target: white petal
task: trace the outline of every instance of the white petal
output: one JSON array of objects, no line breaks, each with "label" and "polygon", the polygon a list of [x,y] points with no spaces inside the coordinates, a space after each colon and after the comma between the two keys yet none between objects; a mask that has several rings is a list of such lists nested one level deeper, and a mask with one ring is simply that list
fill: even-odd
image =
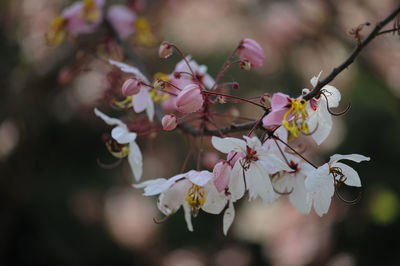
[{"label": "white petal", "polygon": [[[322,91],[326,91],[324,93],[328,100],[329,107],[331,108],[338,107],[339,103],[341,99],[341,95],[338,89],[330,85],[327,85],[322,88]],[[324,98],[321,98],[325,100],[326,99],[322,96],[320,96]]]},{"label": "white petal", "polygon": [[330,163],[334,163],[341,160],[350,160],[358,163],[362,161],[369,161],[370,159],[370,157],[368,157],[358,154],[354,154],[344,155],[336,154],[330,157]]},{"label": "white petal", "polygon": [[333,183],[333,178],[330,177],[329,168],[328,162],[315,170],[309,174],[305,181],[305,187],[309,193],[310,191],[311,193],[320,191],[323,187],[327,185],[330,179],[331,181],[331,178]]},{"label": "white petal", "polygon": [[314,88],[316,86],[320,77],[322,73],[322,71],[319,71],[321,72],[317,75],[319,76],[314,76],[310,81],[310,82]]},{"label": "white petal", "polygon": [[321,105],[319,105],[317,110],[311,112],[308,121],[308,125],[310,129],[311,132],[315,131],[312,135],[312,136],[316,143],[319,145],[329,136],[332,126],[332,119],[330,114],[327,109],[325,101],[320,101]]},{"label": "white petal", "polygon": [[214,148],[223,153],[228,153],[233,150],[238,152],[245,151],[246,146],[246,142],[240,139],[236,138],[226,137],[228,138],[222,138],[213,136],[212,139],[212,144]]},{"label": "white petal", "polygon": [[184,203],[183,205],[185,220],[186,221],[188,230],[192,232],[193,230],[193,228],[191,218],[191,211],[189,206],[187,205],[189,204]]},{"label": "white petal", "polygon": [[207,189],[206,200],[202,208],[203,210],[209,213],[215,214],[219,214],[222,211],[226,204],[227,200],[225,195],[224,192],[220,193],[217,191],[212,181],[205,187],[206,191]]},{"label": "white petal", "polygon": [[289,199],[293,206],[302,213],[304,214],[308,214],[310,212],[312,204],[312,200],[311,196],[306,190],[304,182],[304,178],[300,176],[293,177],[295,180],[295,185],[293,189],[292,193],[289,194]]},{"label": "white petal", "polygon": [[151,101],[151,97],[150,97],[147,89],[144,88],[140,89],[139,93],[132,96],[132,100],[133,108],[136,113],[139,113],[145,110],[147,106],[149,99],[149,97]]},{"label": "white petal", "polygon": [[168,216],[174,213],[179,209],[181,205],[187,205],[187,202],[185,201],[185,197],[191,184],[188,180],[183,180],[183,181],[176,183],[167,190],[162,193],[161,194],[157,203],[157,205],[161,212]]},{"label": "white petal", "polygon": [[258,162],[253,162],[246,173],[246,180],[249,191],[250,200],[258,195],[259,195],[262,199],[265,204],[271,204],[275,199],[275,193],[272,186],[269,176],[263,166]]},{"label": "white petal", "polygon": [[147,83],[149,83],[148,79],[142,74],[140,70],[134,67],[127,64],[110,59],[109,58],[109,63],[120,68],[120,70],[126,73],[130,73],[137,77],[139,79],[146,82]]},{"label": "white petal", "polygon": [[94,113],[99,117],[105,122],[109,125],[117,125],[122,127],[126,127],[126,126],[121,120],[114,118],[112,118],[106,115],[96,108],[94,108]]},{"label": "white petal", "polygon": [[251,137],[245,136],[242,137],[246,140],[247,146],[248,146],[252,149],[258,150],[259,149],[263,146],[262,145],[259,139],[256,137],[255,136],[250,138]]},{"label": "white petal", "polygon": [[227,233],[229,229],[233,222],[235,216],[235,212],[234,208],[233,203],[232,201],[229,201],[229,206],[226,210],[223,217],[223,229],[224,235],[227,235]]},{"label": "white petal", "polygon": [[128,128],[125,126],[118,126],[114,128],[113,128],[111,132],[111,134],[112,138],[116,140],[118,143],[123,144],[129,143],[135,140],[137,135],[137,134],[133,132],[129,132]]},{"label": "white petal", "polygon": [[140,150],[137,144],[133,141],[129,144],[130,153],[129,151],[129,154],[128,159],[129,163],[134,175],[136,181],[139,181],[142,175],[143,162],[142,161],[142,155]]},{"label": "white petal", "polygon": [[200,171],[196,171],[192,170],[187,173],[187,178],[193,183],[199,186],[203,186],[206,184],[212,179],[213,175],[212,173],[206,170]]},{"label": "white petal", "polygon": [[[279,156],[273,153],[263,153],[265,154],[260,154],[259,157],[260,160],[266,162],[266,166],[271,166],[267,168],[267,171],[271,169],[271,171],[275,172],[284,170],[287,171],[292,171],[292,170],[283,159],[280,158],[282,157],[279,153]],[[273,172],[268,172],[268,173],[272,173]]]},{"label": "white petal", "polygon": [[327,213],[330,206],[332,196],[330,196],[321,192],[320,192],[313,197],[314,203],[314,209],[316,213],[320,216]]},{"label": "white petal", "polygon": [[154,117],[154,103],[150,96],[147,98],[146,111],[147,115],[150,122],[152,122]]},{"label": "white petal", "polygon": [[229,191],[231,194],[233,200],[235,201],[243,197],[243,196],[245,192],[244,178],[243,173],[243,169],[240,163],[240,158],[235,164],[232,170],[230,183],[229,186]]},{"label": "white petal", "polygon": [[333,166],[340,168],[346,179],[346,180],[344,183],[349,186],[361,187],[361,182],[358,173],[352,168],[342,163],[337,163]]},{"label": "white petal", "polygon": [[142,195],[149,196],[156,195],[160,193],[158,187],[163,184],[167,181],[165,178],[157,178],[159,179],[148,180],[138,184],[133,184],[131,185],[135,188],[144,188],[144,194]]}]

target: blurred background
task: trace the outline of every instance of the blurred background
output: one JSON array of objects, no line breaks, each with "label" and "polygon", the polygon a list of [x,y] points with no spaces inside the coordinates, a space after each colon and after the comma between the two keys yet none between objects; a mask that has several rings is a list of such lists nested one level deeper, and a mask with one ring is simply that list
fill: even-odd
[{"label": "blurred background", "polygon": [[[118,44],[103,41],[102,32],[65,41],[58,47],[48,47],[44,37],[53,18],[72,1],[54,0],[1,0],[0,8],[0,265],[172,265],[176,266],[227,265],[327,265],[334,266],[373,265],[400,265],[399,249],[400,225],[399,213],[400,179],[399,171],[400,131],[400,36],[390,34],[378,37],[362,53],[353,64],[332,82],[342,92],[341,111],[351,101],[352,107],[345,116],[335,117],[332,133],[319,149],[310,140],[307,154],[316,163],[323,163],[334,153],[359,153],[371,157],[371,161],[352,165],[359,173],[363,184],[361,201],[350,207],[334,196],[329,213],[321,218],[313,212],[306,216],[301,214],[283,197],[269,207],[243,199],[237,206],[236,218],[226,238],[222,232],[222,217],[201,212],[193,222],[195,231],[188,232],[181,210],[159,226],[152,219],[162,217],[156,206],[156,198],[141,197],[142,191],[131,188],[133,178],[127,161],[112,170],[99,167],[96,160],[108,163],[113,162],[102,141],[102,135],[111,129],[92,113],[95,106],[110,115],[121,116],[121,112],[110,109],[107,104],[107,96],[113,89],[120,90],[108,79],[111,69],[103,60],[109,50],[120,53]],[[215,77],[226,58],[242,38],[252,38],[261,44],[265,53],[264,66],[249,73],[234,67],[225,77],[225,81],[238,81],[242,87],[236,94],[247,97],[280,91],[296,96],[305,87],[310,87],[309,79],[323,70],[322,77],[343,61],[357,42],[348,32],[362,23],[369,22],[373,25],[392,11],[398,4],[398,0],[326,0],[263,1],[259,0],[182,0],[146,1],[130,1],[152,25],[153,31],[160,41],[167,40],[175,43],[201,64],[208,66],[208,72]],[[177,132],[161,133],[151,138],[137,138],[144,155],[144,180],[159,177],[167,178],[178,173],[189,146]],[[179,59],[176,55],[166,61],[158,58],[158,46],[142,47],[128,41],[125,46],[137,55],[133,63],[144,66],[151,75],[157,72],[171,73]],[[255,117],[254,110],[245,105],[235,106],[242,115]],[[347,200],[357,197],[358,189],[343,188],[343,195]],[[371,25],[360,32],[365,35],[372,29]],[[109,1],[109,3],[125,3],[129,1]]]}]

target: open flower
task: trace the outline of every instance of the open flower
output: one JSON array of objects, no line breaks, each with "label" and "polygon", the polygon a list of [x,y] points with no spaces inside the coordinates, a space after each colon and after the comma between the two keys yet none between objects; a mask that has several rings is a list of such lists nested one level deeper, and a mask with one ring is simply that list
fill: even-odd
[{"label": "open flower", "polygon": [[109,149],[114,156],[118,158],[123,158],[128,156],[128,161],[129,163],[136,181],[139,181],[142,175],[142,155],[140,150],[138,146],[135,141],[137,134],[129,131],[128,127],[122,121],[118,119],[109,117],[100,111],[96,107],[94,110],[94,113],[110,126],[117,126],[112,129],[111,134],[112,138],[122,145],[118,152]]},{"label": "open flower", "polygon": [[221,138],[213,136],[212,139],[212,143],[214,147],[221,152],[228,153],[232,151],[246,154],[243,158],[237,160],[232,170],[230,183],[229,184],[229,191],[234,201],[240,199],[244,194],[247,189],[249,192],[249,198],[250,200],[260,196],[265,204],[270,204],[275,198],[273,188],[269,176],[269,169],[265,168],[265,164],[271,164],[280,169],[290,171],[290,168],[279,158],[275,155],[267,152],[257,137],[251,137],[244,136],[244,140],[233,138]]},{"label": "open flower", "polygon": [[108,8],[107,18],[110,23],[121,39],[125,39],[126,38],[135,32],[135,28],[134,24],[136,20],[137,16],[133,10],[124,5],[113,5]]},{"label": "open flower", "polygon": [[[140,91],[136,94],[132,96],[132,100],[133,108],[136,113],[139,113],[145,110],[150,121],[153,121],[154,115],[154,104],[152,99],[149,94],[149,88],[146,86],[141,86]],[[120,68],[121,71],[132,74],[139,81],[141,81],[147,84],[151,84],[150,83],[147,78],[136,68],[121,62],[109,59],[109,63]]]},{"label": "open flower", "polygon": [[[319,145],[324,141],[329,134],[331,130],[332,126],[332,120],[331,115],[328,110],[328,108],[333,108],[338,107],[341,97],[340,91],[334,87],[330,85],[325,85],[321,90],[321,95],[317,98],[312,98],[307,106],[307,111],[309,115],[308,124],[310,129],[313,133],[312,136],[315,141]],[[314,88],[317,84],[322,71],[321,71],[317,77],[314,76],[310,82]],[[303,95],[311,91],[308,89],[303,89]]]},{"label": "open flower", "polygon": [[[134,185],[135,188],[144,188],[144,196],[160,195],[157,204],[160,211],[167,216],[175,213],[182,205],[184,210],[185,218],[187,225],[189,231],[193,231],[191,216],[196,217],[200,209],[213,214],[219,214],[223,209],[227,202],[227,198],[224,193],[218,193],[212,181],[212,173],[208,171],[196,171],[192,170],[186,173],[180,174],[167,179],[162,178],[143,182],[143,183]],[[232,215],[228,214],[227,222],[229,222]]]},{"label": "open flower", "polygon": [[335,183],[343,183],[350,186],[361,187],[361,182],[358,173],[352,168],[338,161],[343,160],[350,160],[355,162],[368,161],[371,159],[359,154],[342,155],[336,154],[330,157],[330,161],[319,167],[309,174],[305,181],[305,186],[308,192],[310,192],[313,202],[314,209],[319,216],[321,216],[327,212],[329,208],[332,196],[334,195]]}]

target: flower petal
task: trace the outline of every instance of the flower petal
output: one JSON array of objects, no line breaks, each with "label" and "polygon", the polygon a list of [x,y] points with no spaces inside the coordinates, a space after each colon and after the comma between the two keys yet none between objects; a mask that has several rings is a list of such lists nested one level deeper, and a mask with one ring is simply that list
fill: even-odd
[{"label": "flower petal", "polygon": [[148,98],[147,96],[146,111],[147,115],[150,122],[152,122],[154,117],[154,103],[150,96]]},{"label": "flower petal", "polygon": [[315,170],[309,174],[305,181],[305,188],[306,188],[308,192],[315,193],[319,191],[325,186],[328,184],[329,180],[331,180],[333,184],[333,178],[330,177],[329,168],[328,162]]},{"label": "flower petal", "polygon": [[320,145],[329,135],[332,128],[332,119],[330,113],[329,113],[325,104],[321,104],[323,105],[319,105],[317,110],[315,111],[311,111],[308,120],[308,125],[310,129],[310,131],[315,131],[312,135],[313,138],[318,145]]},{"label": "flower petal", "polygon": [[125,126],[118,126],[112,129],[111,134],[112,138],[116,140],[118,143],[123,144],[129,143],[135,140],[137,135],[137,134],[133,132],[129,132],[128,128],[124,125]]},{"label": "flower petal", "polygon": [[311,78],[310,82],[314,88],[316,86],[323,71],[319,71],[321,72],[317,75],[319,76],[313,76],[313,78]]},{"label": "flower petal", "polygon": [[142,175],[143,162],[142,161],[142,155],[140,150],[136,142],[132,141],[129,145],[130,153],[129,151],[128,159],[129,163],[134,175],[136,181],[139,181]]},{"label": "flower petal", "polygon": [[344,183],[349,186],[361,187],[361,182],[358,173],[352,168],[342,163],[338,163],[340,162],[334,164],[335,167],[339,167],[341,170],[346,180]]},{"label": "flower petal", "polygon": [[289,199],[293,206],[299,211],[304,214],[308,214],[310,212],[312,205],[312,200],[311,196],[306,190],[304,182],[304,178],[300,176],[296,176],[297,177],[294,177],[295,181],[295,185],[292,192],[289,195]]},{"label": "flower petal", "polygon": [[231,179],[229,186],[229,191],[231,194],[233,201],[235,201],[243,197],[243,196],[245,192],[244,178],[243,173],[243,169],[240,163],[241,160],[238,160],[235,164],[232,170]]},{"label": "flower petal", "polygon": [[209,182],[212,179],[213,175],[212,173],[206,170],[200,171],[199,171],[192,170],[187,173],[187,178],[193,183],[199,186],[203,186]]},{"label": "flower petal", "polygon": [[188,230],[192,232],[193,231],[193,227],[191,219],[191,211],[189,206],[187,205],[189,204],[184,203],[183,205],[185,220],[186,221]]},{"label": "flower petal", "polygon": [[249,200],[254,199],[258,195],[260,196],[265,204],[271,204],[275,199],[275,193],[272,186],[269,176],[264,168],[261,163],[257,162],[253,162],[249,168],[246,172],[246,180],[249,192]]},{"label": "flower petal", "polygon": [[133,108],[136,113],[139,113],[145,110],[147,106],[150,97],[150,101],[151,99],[151,98],[146,88],[141,88],[138,94],[136,94],[132,96],[132,100]]},{"label": "flower petal", "polygon": [[341,160],[350,160],[358,163],[362,161],[369,161],[370,159],[370,157],[368,157],[358,154],[354,154],[344,155],[336,154],[330,157],[330,163],[334,163]]},{"label": "flower petal", "polygon": [[331,196],[322,192],[320,192],[313,196],[314,205],[314,209],[316,213],[320,216],[321,216],[327,213],[329,209],[331,201]]},{"label": "flower petal", "polygon": [[[321,91],[325,91],[324,93],[328,100],[328,104],[330,108],[333,108],[338,107],[339,103],[341,99],[341,95],[338,89],[333,86],[329,85],[325,85],[321,90]],[[322,97],[323,100],[326,100],[324,99],[326,98]]]},{"label": "flower petal", "polygon": [[144,188],[144,196],[149,196],[156,195],[160,193],[158,187],[163,184],[168,180],[164,178],[157,178],[159,179],[148,180],[138,184],[133,184],[131,185],[135,188]]},{"label": "flower petal", "polygon": [[109,58],[109,63],[120,68],[120,70],[126,73],[130,73],[133,74],[137,78],[149,84],[150,83],[147,78],[143,75],[139,69],[137,68],[121,62],[110,59]]},{"label": "flower petal", "polygon": [[243,140],[236,138],[229,137],[225,138],[222,138],[213,136],[212,139],[212,144],[214,148],[223,153],[228,153],[233,150],[238,152],[245,151],[246,146],[246,142]]},{"label": "flower petal", "polygon": [[210,182],[205,188],[207,192],[206,196],[206,200],[204,204],[201,208],[206,212],[213,214],[219,214],[224,208],[226,204],[227,200],[224,192],[220,193],[218,192],[212,182]]},{"label": "flower petal", "polygon": [[224,235],[227,235],[227,233],[229,229],[233,222],[235,216],[235,212],[234,208],[233,203],[232,201],[229,201],[229,206],[226,210],[223,217],[223,229]]},{"label": "flower petal", "polygon": [[100,117],[103,121],[109,125],[117,125],[122,127],[126,127],[126,126],[121,120],[114,118],[112,118],[106,115],[96,108],[94,108],[94,112],[96,115],[96,116]]}]

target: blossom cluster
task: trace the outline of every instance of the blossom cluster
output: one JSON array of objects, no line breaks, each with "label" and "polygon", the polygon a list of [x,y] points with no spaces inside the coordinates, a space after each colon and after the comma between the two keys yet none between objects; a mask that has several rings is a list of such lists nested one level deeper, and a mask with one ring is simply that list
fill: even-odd
[{"label": "blossom cluster", "polygon": [[[137,113],[145,111],[149,122],[156,121],[160,124],[159,128],[168,131],[192,129],[192,134],[199,138],[201,146],[207,132],[212,132],[211,143],[214,149],[226,155],[225,159],[214,162],[212,172],[201,168],[201,161],[197,160],[197,168],[187,170],[185,164],[181,173],[169,178],[160,178],[137,183],[142,178],[142,154],[135,140],[138,135],[130,130],[128,124],[118,119],[109,117],[96,108],[94,113],[109,125],[114,126],[106,145],[111,154],[118,158],[127,157],[135,178],[134,188],[143,188],[145,197],[158,195],[157,207],[167,217],[173,214],[182,206],[188,229],[193,230],[191,218],[197,216],[200,210],[213,214],[223,213],[223,231],[226,235],[235,217],[234,204],[244,197],[253,200],[260,198],[264,204],[270,204],[282,196],[287,196],[295,208],[302,213],[307,214],[313,209],[320,217],[328,212],[332,197],[341,184],[357,187],[361,186],[360,177],[354,169],[340,161],[344,160],[357,162],[368,161],[369,157],[357,154],[342,155],[336,154],[331,156],[329,161],[319,166],[312,163],[296,147],[292,147],[291,139],[310,136],[319,145],[327,138],[332,128],[332,108],[338,107],[341,97],[339,90],[331,85],[324,86],[316,95],[307,101],[305,96],[317,86],[321,74],[311,79],[311,89],[303,89],[297,98],[278,92],[271,96],[267,93],[259,97],[259,102],[224,93],[229,87],[239,89],[239,84],[235,82],[225,83],[220,82],[223,75],[234,65],[238,65],[245,70],[262,66],[264,55],[262,48],[255,40],[244,38],[224,64],[221,71],[214,80],[207,72],[207,67],[199,64],[189,56],[185,56],[177,46],[168,42],[162,42],[158,54],[165,59],[175,52],[183,58],[170,74],[156,73],[152,82],[137,68],[121,62],[109,60],[110,64],[132,76],[122,84],[121,93],[125,98],[121,101],[116,102],[118,106],[132,108]],[[254,123],[247,133],[241,138],[227,136],[216,122],[215,118],[218,114],[213,107],[232,102],[241,102],[254,105],[261,109],[263,114]],[[155,113],[155,104],[160,107],[160,112]],[[201,158],[202,147],[197,158]],[[239,60],[233,60],[238,54]]]},{"label": "blossom cluster", "polygon": [[136,42],[141,45],[147,45],[156,43],[156,38],[151,31],[150,23],[143,17],[138,16],[135,10],[125,5],[118,4],[106,6],[105,0],[83,0],[74,3],[64,9],[61,14],[55,17],[51,23],[48,31],[46,35],[46,39],[49,45],[57,46],[62,43],[68,33],[70,38],[75,38],[80,35],[92,33],[103,23],[109,25],[120,39],[126,39],[133,36]]}]

